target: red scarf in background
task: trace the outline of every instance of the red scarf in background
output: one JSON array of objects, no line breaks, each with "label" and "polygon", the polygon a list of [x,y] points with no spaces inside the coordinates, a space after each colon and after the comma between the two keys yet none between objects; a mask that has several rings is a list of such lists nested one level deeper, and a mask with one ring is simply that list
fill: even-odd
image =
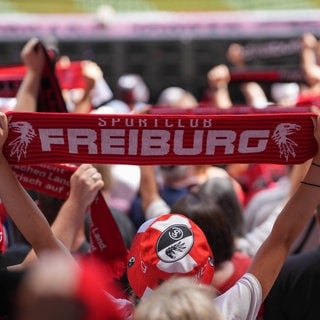
[{"label": "red scarf in background", "polygon": [[66,89],[68,90],[78,88],[84,88],[85,84],[83,76],[82,71],[81,61],[71,61],[71,62],[65,65],[57,63],[55,68],[55,72],[60,86],[62,89]]},{"label": "red scarf in background", "polygon": [[[56,77],[54,63],[50,58],[47,51],[44,47],[42,43],[38,43],[37,50],[43,50],[46,58],[42,75],[40,91],[38,97],[37,112],[67,112],[66,105],[61,92],[60,86]],[[0,97],[7,98],[15,98],[26,71],[26,67],[23,65],[13,65],[9,66],[0,66]]]},{"label": "red scarf in background", "polygon": [[304,74],[299,69],[293,70],[288,69],[266,70],[249,70],[251,69],[243,70],[237,70],[235,69],[231,71],[231,82],[247,82],[252,81],[273,83],[274,82],[304,82],[305,80]]},{"label": "red scarf in background", "polygon": [[10,164],[67,163],[95,163],[143,165],[172,164],[208,164],[253,163],[294,164],[303,162],[313,157],[317,149],[317,144],[313,135],[312,113],[293,113],[233,115],[216,115],[212,114],[200,115],[179,114],[161,115],[109,115],[58,113],[21,113],[9,112],[10,122],[9,136],[4,147],[5,155]]},{"label": "red scarf in background", "polygon": [[[120,232],[116,223],[100,191],[90,208],[90,240],[91,254],[107,264],[111,269],[113,274],[117,279],[121,276],[126,267],[127,251]],[[50,165],[45,164],[41,165],[23,166],[13,164],[12,168],[21,184],[27,189],[41,192],[50,196],[65,199],[68,197],[70,190],[70,178],[77,167],[73,165],[52,164]]]}]

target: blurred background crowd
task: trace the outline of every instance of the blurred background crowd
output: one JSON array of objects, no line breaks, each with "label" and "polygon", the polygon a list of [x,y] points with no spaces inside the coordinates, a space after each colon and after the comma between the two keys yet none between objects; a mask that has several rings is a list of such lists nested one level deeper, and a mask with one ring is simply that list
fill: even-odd
[{"label": "blurred background crowd", "polygon": [[[110,87],[114,90],[118,79],[122,74],[133,73],[141,75],[150,88],[150,102],[155,103],[161,91],[168,86],[178,86],[190,91],[199,99],[206,85],[205,75],[211,67],[222,63],[235,68],[227,56],[228,47],[235,42],[245,46],[247,69],[290,71],[290,77],[297,77],[300,55],[298,40],[304,32],[310,32],[317,36],[320,22],[318,21],[320,2],[314,1],[238,1],[211,1],[207,0],[197,1],[143,1],[129,0],[105,1],[99,0],[83,1],[79,0],[37,1],[0,1],[0,60],[2,64],[12,64],[20,62],[19,52],[26,41],[32,37],[37,36],[58,50],[63,55],[67,55],[72,60],[90,59],[96,62],[101,68]],[[243,98],[238,91],[238,83],[229,87],[238,103],[244,103]],[[263,83],[267,94],[270,94],[269,81]]]}]

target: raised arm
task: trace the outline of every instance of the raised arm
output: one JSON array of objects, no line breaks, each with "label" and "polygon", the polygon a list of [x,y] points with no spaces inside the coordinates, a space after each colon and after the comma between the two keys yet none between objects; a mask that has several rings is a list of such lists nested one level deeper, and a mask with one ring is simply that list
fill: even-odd
[{"label": "raised arm", "polygon": [[88,60],[84,60],[81,65],[82,69],[82,74],[85,81],[85,87],[80,98],[75,102],[75,107],[73,112],[78,113],[88,113],[92,110],[93,102],[92,104],[93,99],[94,89],[95,85],[100,81],[103,80],[103,74],[102,70],[97,63]]},{"label": "raised arm", "polygon": [[296,190],[286,204],[276,220],[270,234],[256,254],[249,270],[260,281],[262,288],[263,298],[265,298],[269,292],[282,267],[282,266],[290,251],[291,246],[313,214],[315,209],[320,201],[320,116],[313,118],[314,124],[314,135],[318,143],[318,150],[308,171],[302,183],[300,183]]},{"label": "raised arm", "polygon": [[209,87],[209,92],[211,100],[211,103],[215,106],[219,108],[226,109],[232,107],[232,103],[230,95],[228,86],[230,81],[230,71],[226,65],[221,64],[216,66],[209,70],[207,74],[207,79]]},{"label": "raised arm", "polygon": [[16,96],[17,102],[15,107],[15,111],[24,112],[34,112],[36,111],[38,95],[41,83],[42,73],[45,61],[45,56],[43,51],[40,47],[40,41],[36,38],[31,38],[25,45],[22,50],[20,55],[22,61],[26,67],[26,73],[20,86]]},{"label": "raised arm", "polygon": [[166,213],[170,212],[170,208],[168,204],[162,199],[159,193],[158,187],[156,179],[155,168],[154,166],[140,166],[141,177],[140,180],[140,192],[142,208],[145,218],[148,219],[154,218]]},{"label": "raised arm", "polygon": [[82,228],[84,224],[85,215],[89,212],[89,207],[96,197],[99,191],[104,185],[101,175],[93,165],[89,164],[81,164],[73,174],[70,179],[70,194],[62,206],[52,226],[52,229],[57,238],[61,240],[71,252],[78,230]]},{"label": "raised arm", "polygon": [[[89,164],[81,164],[73,174],[70,179],[70,194],[60,209],[54,222],[51,227],[52,231],[56,238],[60,240],[68,251],[72,252],[79,230],[84,227],[84,222],[85,216],[88,212],[89,207],[96,197],[98,192],[104,185],[101,175],[93,165]],[[32,249],[23,262],[22,267],[29,265],[36,257],[35,253]]]},{"label": "raised arm", "polygon": [[37,254],[49,250],[55,250],[60,251],[69,255],[69,253],[56,237],[54,236],[46,219],[38,207],[25,190],[20,184],[16,178],[3,153],[3,146],[6,140],[8,133],[8,121],[6,116],[4,113],[0,113],[0,175],[1,179],[0,190],[0,197],[7,211],[11,218],[28,242],[30,243]]},{"label": "raised arm", "polygon": [[301,67],[303,68],[307,68],[311,66],[316,65],[317,63],[316,53],[317,41],[316,37],[311,33],[305,33],[301,38]]}]

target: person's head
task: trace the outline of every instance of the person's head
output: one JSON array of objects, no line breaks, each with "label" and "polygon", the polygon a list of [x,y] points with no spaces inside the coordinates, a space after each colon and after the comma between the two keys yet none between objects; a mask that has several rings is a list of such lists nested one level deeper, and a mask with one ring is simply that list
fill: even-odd
[{"label": "person's head", "polygon": [[193,94],[179,87],[169,87],[165,89],[159,94],[157,105],[162,106],[178,108],[187,109],[191,108],[195,108],[198,106],[198,102]]},{"label": "person's head", "polygon": [[219,267],[220,264],[231,259],[234,251],[234,240],[231,229],[225,216],[222,210],[218,204],[202,193],[194,191],[196,192],[190,192],[183,196],[174,203],[171,208],[171,212],[179,212],[187,217],[198,225],[204,233],[211,248],[214,253],[216,267]]},{"label": "person's head", "polygon": [[181,185],[188,186],[188,182],[193,174],[192,166],[182,165],[164,165],[160,166],[160,173],[164,184],[168,186],[179,186]]},{"label": "person's head", "polygon": [[147,320],[151,319],[156,320],[173,320],[222,320],[221,316],[216,309],[214,305],[215,291],[213,287],[206,285],[201,285],[193,279],[186,277],[173,277],[165,282],[160,286],[148,297],[140,302],[136,308],[134,314],[134,320]]},{"label": "person's head", "polygon": [[104,290],[108,289],[106,285],[108,276],[102,266],[98,261],[90,260],[84,260],[74,261],[59,253],[48,252],[40,256],[39,260],[28,269],[18,289],[15,311],[16,313],[14,319],[19,320],[65,319],[72,320],[120,320],[121,318],[115,304],[106,294]]},{"label": "person's head", "polygon": [[201,283],[210,284],[212,280],[214,272],[214,260],[212,252],[205,236],[200,228],[192,221],[186,217],[180,214],[165,214],[154,219],[147,220],[138,230],[128,254],[127,271],[128,281],[135,295],[143,299],[162,283],[173,276],[188,276],[198,280]]},{"label": "person's head", "polygon": [[245,65],[245,59],[244,48],[241,44],[237,43],[231,43],[228,48],[227,51],[226,56],[227,60],[233,64],[234,66],[241,67]]},{"label": "person's head", "polygon": [[44,214],[50,225],[52,225],[52,224],[56,218],[58,213],[62,206],[65,200],[55,197],[46,194],[41,192],[34,192],[35,196],[34,200],[35,200],[40,209]]},{"label": "person's head", "polygon": [[147,103],[150,97],[150,93],[148,88],[145,82],[141,76],[137,74],[125,74],[120,76],[117,82],[116,91],[116,98],[130,105],[137,103]]},{"label": "person's head", "polygon": [[209,179],[203,184],[199,188],[199,192],[212,199],[212,201],[218,204],[222,210],[228,221],[230,225],[232,233],[234,237],[242,237],[244,233],[243,228],[244,228],[244,224],[243,209],[236,192],[232,179],[229,177],[215,177]]}]

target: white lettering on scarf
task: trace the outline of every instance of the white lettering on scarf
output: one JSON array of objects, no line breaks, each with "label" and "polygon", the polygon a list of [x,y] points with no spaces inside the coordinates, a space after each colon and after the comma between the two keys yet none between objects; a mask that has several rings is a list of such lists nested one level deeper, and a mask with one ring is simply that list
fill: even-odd
[{"label": "white lettering on scarf", "polygon": [[[69,153],[76,154],[80,153],[79,148],[84,146],[87,148],[88,154],[95,155],[99,154],[98,149],[101,154],[126,155],[125,154],[146,156],[151,155],[163,156],[169,154],[170,150],[170,144],[172,143],[173,154],[185,156],[202,154],[209,155],[215,155],[217,147],[224,149],[224,154],[234,154],[236,151],[243,154],[263,152],[266,148],[270,134],[270,130],[245,130],[237,137],[237,133],[232,130],[193,130],[192,144],[188,147],[184,146],[184,135],[187,133],[183,130],[172,130],[174,131],[162,130],[146,129],[139,131],[135,129],[101,129],[100,132],[92,129],[61,129],[39,129],[39,135],[41,142],[41,148],[43,152],[51,152],[53,147],[59,145],[68,145]],[[98,132],[101,136],[101,146],[98,146],[97,137]],[[236,143],[237,138],[240,140]]]}]

